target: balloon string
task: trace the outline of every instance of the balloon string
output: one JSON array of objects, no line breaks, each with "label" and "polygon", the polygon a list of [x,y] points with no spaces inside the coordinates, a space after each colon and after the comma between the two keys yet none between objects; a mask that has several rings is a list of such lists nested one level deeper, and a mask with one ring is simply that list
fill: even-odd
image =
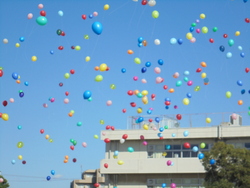
[{"label": "balloon string", "polygon": [[131,2],[128,1],[119,7],[115,9],[111,12],[108,14],[110,15],[121,8],[122,8],[127,4]]},{"label": "balloon string", "polygon": [[133,19],[138,6],[138,3],[135,4],[137,5],[133,7],[135,7],[132,15],[129,23],[128,30],[129,31],[131,27],[130,28],[132,20]]}]

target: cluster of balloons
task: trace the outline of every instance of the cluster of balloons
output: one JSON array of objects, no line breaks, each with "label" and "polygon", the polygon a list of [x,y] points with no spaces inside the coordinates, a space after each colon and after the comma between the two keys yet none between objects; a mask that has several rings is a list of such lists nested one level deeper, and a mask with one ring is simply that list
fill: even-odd
[{"label": "cluster of balloons", "polygon": [[[46,13],[43,9],[41,12],[40,10],[40,14],[39,18],[38,16],[36,20],[37,24],[42,26],[46,25],[48,21],[46,17]],[[28,14],[28,19],[31,19],[33,16],[33,14],[31,13]],[[42,9],[43,7],[42,3],[41,5],[40,3],[38,6],[39,9]]]},{"label": "cluster of balloons", "polygon": [[[140,37],[138,38],[138,47],[147,46],[147,41],[145,39],[143,39],[143,37]],[[136,64],[140,64],[140,60],[139,60],[139,63],[138,63],[135,60]],[[131,52],[129,54],[131,54]],[[139,58],[138,58],[139,59]]]}]

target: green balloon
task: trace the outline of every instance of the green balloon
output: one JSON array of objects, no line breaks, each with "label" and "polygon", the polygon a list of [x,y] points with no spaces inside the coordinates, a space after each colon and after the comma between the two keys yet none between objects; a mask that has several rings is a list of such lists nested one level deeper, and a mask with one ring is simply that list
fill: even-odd
[{"label": "green balloon", "polygon": [[191,26],[194,27],[196,26],[196,23],[192,23]]},{"label": "green balloon", "polygon": [[84,39],[89,39],[89,35],[84,35]]},{"label": "green balloon", "polygon": [[17,145],[18,148],[22,148],[24,146],[23,142],[18,142]]},{"label": "green balloon", "polygon": [[250,116],[250,111],[248,111],[248,115]]},{"label": "green balloon", "polygon": [[201,90],[200,89],[200,86],[196,86],[194,90],[197,91]]},{"label": "green balloon", "polygon": [[102,75],[98,75],[95,77],[95,81],[98,82],[99,82],[103,80],[103,76]]},{"label": "green balloon", "polygon": [[228,43],[230,47],[233,46],[234,42],[234,40],[233,39],[229,39]]},{"label": "green balloon", "polygon": [[206,146],[206,144],[205,143],[201,143],[200,146],[200,148],[204,149]]},{"label": "green balloon", "polygon": [[74,141],[74,139],[70,139],[70,142],[73,143]]},{"label": "green balloon", "polygon": [[134,152],[134,149],[132,147],[128,147],[128,151],[130,152]]},{"label": "green balloon", "polygon": [[158,18],[159,16],[159,12],[155,10],[155,11],[152,12],[152,17],[154,18]]},{"label": "green balloon", "polygon": [[62,31],[63,30],[58,29],[57,32],[58,35],[61,35]]},{"label": "green balloon", "polygon": [[232,96],[231,92],[229,91],[226,92],[226,97],[229,98]]},{"label": "green balloon", "polygon": [[73,142],[74,147],[75,145],[76,147],[77,142],[75,139]]},{"label": "green balloon", "polygon": [[43,16],[39,16],[36,20],[37,23],[42,26],[47,24],[47,18]]},{"label": "green balloon", "polygon": [[165,124],[164,129],[168,129],[168,126],[166,125]]},{"label": "green balloon", "polygon": [[134,61],[136,64],[141,64],[141,62],[140,58],[135,58]]},{"label": "green balloon", "polygon": [[187,82],[190,80],[186,77],[184,77],[184,81]]},{"label": "green balloon", "polygon": [[208,34],[208,28],[204,26],[203,28],[202,26],[202,33],[206,34],[207,32]]},{"label": "green balloon", "polygon": [[214,27],[213,30],[215,32],[219,29],[216,27]]},{"label": "green balloon", "polygon": [[82,124],[82,122],[78,122],[77,125],[77,126],[81,126]]},{"label": "green balloon", "polygon": [[137,95],[138,98],[142,98],[143,97],[142,93],[139,92]]},{"label": "green balloon", "polygon": [[87,100],[90,102],[91,100],[92,102],[92,97],[89,97]]},{"label": "green balloon", "polygon": [[177,81],[176,84],[177,88],[178,87],[182,85],[182,81]]}]

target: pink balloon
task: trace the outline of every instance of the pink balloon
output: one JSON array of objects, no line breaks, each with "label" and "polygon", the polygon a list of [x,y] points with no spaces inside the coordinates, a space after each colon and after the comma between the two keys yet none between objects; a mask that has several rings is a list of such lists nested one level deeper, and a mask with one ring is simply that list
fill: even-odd
[{"label": "pink balloon", "polygon": [[40,9],[42,9],[44,7],[43,4],[39,4],[38,7]]},{"label": "pink balloon", "polygon": [[178,78],[179,77],[179,73],[177,72],[175,72],[173,76],[174,78]]},{"label": "pink balloon", "polygon": [[53,102],[55,101],[55,98],[51,98],[50,101]]},{"label": "pink balloon", "polygon": [[194,83],[192,81],[188,81],[187,84],[189,86],[190,86]]},{"label": "pink balloon", "polygon": [[176,105],[174,105],[174,109],[177,109],[179,107]]},{"label": "pink balloon", "polygon": [[147,83],[146,79],[142,79],[141,82],[143,83]]},{"label": "pink balloon", "polygon": [[200,33],[200,29],[196,29],[196,33]]},{"label": "pink balloon", "polygon": [[152,127],[154,128],[152,129],[156,131],[158,129],[156,127]]},{"label": "pink balloon", "polygon": [[232,115],[232,119],[236,120],[237,118],[237,116],[234,112]]},{"label": "pink balloon", "polygon": [[0,178],[0,183],[2,183],[4,181],[3,178]]},{"label": "pink balloon", "polygon": [[192,43],[195,43],[196,42],[196,38],[192,37],[194,38],[190,39],[191,44]]},{"label": "pink balloon", "polygon": [[11,98],[8,100],[12,103],[14,103],[14,99],[12,98]]},{"label": "pink balloon", "polygon": [[151,98],[152,101],[155,101],[155,98]]},{"label": "pink balloon", "polygon": [[147,142],[145,141],[143,141],[143,145],[146,146],[147,144]]},{"label": "pink balloon", "polygon": [[164,80],[160,77],[157,77],[156,79],[156,83],[160,83]]},{"label": "pink balloon", "polygon": [[158,67],[155,67],[154,71],[157,75],[158,74],[161,72],[161,69]]},{"label": "pink balloon", "polygon": [[170,186],[172,188],[176,188],[176,184],[175,183],[171,183]]},{"label": "pink balloon", "polygon": [[49,107],[48,106],[48,104],[44,103],[43,106],[45,108]]},{"label": "pink balloon", "polygon": [[138,79],[137,75],[136,77],[135,75],[133,78],[134,81],[137,81]]},{"label": "pink balloon", "polygon": [[33,18],[33,14],[31,13],[30,12],[27,16],[28,19],[32,19]]},{"label": "pink balloon", "polygon": [[69,99],[67,98],[65,98],[64,101],[65,104],[68,104],[69,103]]},{"label": "pink balloon", "polygon": [[106,103],[108,107],[109,106],[112,105],[112,101],[110,100],[109,99]]},{"label": "pink balloon", "polygon": [[87,143],[85,141],[84,143],[83,141],[82,146],[86,148],[87,147]]},{"label": "pink balloon", "polygon": [[168,166],[170,166],[172,162],[171,160],[168,160],[167,163]]},{"label": "pink balloon", "polygon": [[106,134],[106,132],[102,132],[102,135],[105,136]]},{"label": "pink balloon", "polygon": [[151,111],[155,109],[151,108],[153,107],[149,108]]},{"label": "pink balloon", "polygon": [[93,16],[96,16],[94,17],[98,16],[98,12],[93,12]]}]

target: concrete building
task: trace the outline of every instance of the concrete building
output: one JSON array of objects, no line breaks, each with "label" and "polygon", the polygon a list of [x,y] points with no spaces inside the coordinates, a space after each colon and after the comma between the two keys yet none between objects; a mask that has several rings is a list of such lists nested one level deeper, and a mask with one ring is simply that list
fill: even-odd
[{"label": "concrete building", "polygon": [[[242,126],[242,117],[234,114],[234,118],[230,117],[230,121],[216,126],[188,128],[182,128],[178,124],[178,120],[166,117],[161,117],[159,122],[150,117],[144,117],[142,122],[138,123],[138,117],[130,117],[132,128],[126,130],[102,131],[101,138],[107,142],[106,146],[105,157],[100,163],[100,173],[98,170],[98,180],[87,184],[95,183],[99,183],[101,188],[161,188],[164,182],[169,188],[172,182],[179,188],[203,188],[203,180],[205,173],[204,169],[198,157],[199,152],[209,151],[215,142],[219,141],[223,141],[228,144],[232,144],[236,147],[245,147],[250,149],[250,126]],[[92,186],[84,186],[84,180],[87,185],[86,178],[82,180],[74,180],[74,188],[88,188]],[[195,153],[192,149],[195,145],[200,149]],[[185,148],[183,143],[189,143],[190,148]],[[99,181],[99,177],[103,177],[102,181]],[[204,143],[201,149],[201,143]]]}]

